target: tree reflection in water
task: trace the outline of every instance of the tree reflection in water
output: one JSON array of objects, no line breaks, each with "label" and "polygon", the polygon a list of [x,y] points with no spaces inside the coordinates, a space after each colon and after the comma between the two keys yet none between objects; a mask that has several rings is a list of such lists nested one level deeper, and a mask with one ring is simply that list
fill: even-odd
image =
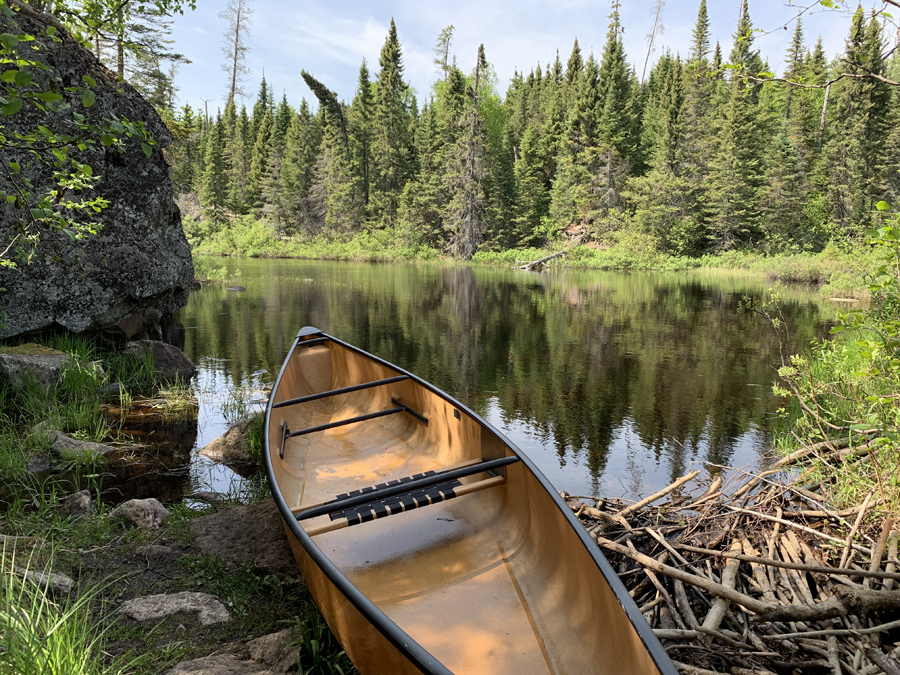
[{"label": "tree reflection in water", "polygon": [[[730,463],[739,444],[750,438],[755,449],[764,445],[778,401],[770,395],[778,343],[760,319],[739,309],[742,296],[761,296],[769,285],[765,281],[744,276],[695,272],[675,274],[584,272],[538,274],[456,265],[380,265],[288,260],[229,260],[226,264],[240,268],[245,293],[232,293],[216,285],[197,290],[177,318],[182,327],[185,350],[191,359],[225,371],[233,382],[243,382],[250,373],[264,368],[274,377],[299,327],[310,324],[414,372],[502,425],[535,440],[528,450],[560,489],[602,491],[611,478],[625,479],[627,492],[642,492],[683,474],[692,462]],[[835,316],[834,308],[817,304],[805,289],[785,290],[790,353],[801,352],[812,339],[824,335]],[[606,476],[612,458],[622,476]]]}]

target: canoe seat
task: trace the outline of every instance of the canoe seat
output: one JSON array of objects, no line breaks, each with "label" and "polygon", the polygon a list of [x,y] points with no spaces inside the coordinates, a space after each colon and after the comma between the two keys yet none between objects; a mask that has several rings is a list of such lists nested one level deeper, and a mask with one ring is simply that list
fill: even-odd
[{"label": "canoe seat", "polygon": [[[429,471],[371,486],[338,495],[331,500],[300,510],[296,515],[298,521],[327,514],[332,522],[306,530],[308,535],[313,536],[423,507],[504,484],[505,476],[494,474],[493,469],[519,461],[517,457],[511,456],[489,461],[476,460],[456,468]],[[458,478],[485,472],[490,477],[471,483],[462,483]]]}]

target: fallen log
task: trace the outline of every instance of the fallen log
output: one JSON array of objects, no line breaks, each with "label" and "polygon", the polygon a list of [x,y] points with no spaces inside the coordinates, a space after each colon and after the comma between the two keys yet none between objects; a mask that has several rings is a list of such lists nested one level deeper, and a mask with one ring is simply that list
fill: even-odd
[{"label": "fallen log", "polygon": [[523,263],[525,264],[515,266],[513,269],[525,270],[530,271],[543,266],[543,264],[553,259],[563,256],[566,251],[560,251],[558,252],[533,261]]}]

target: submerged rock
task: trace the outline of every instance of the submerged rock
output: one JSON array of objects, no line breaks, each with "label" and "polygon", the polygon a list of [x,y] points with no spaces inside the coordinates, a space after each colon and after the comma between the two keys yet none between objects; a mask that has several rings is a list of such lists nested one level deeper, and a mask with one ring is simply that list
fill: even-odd
[{"label": "submerged rock", "polygon": [[196,367],[181,350],[174,346],[163,342],[152,340],[129,341],[126,345],[126,352],[134,354],[143,359],[148,352],[152,357],[155,371],[158,376],[164,379],[172,379],[176,378],[187,379],[191,378],[197,371]]},{"label": "submerged rock", "polygon": [[[36,254],[28,264],[0,268],[0,308],[4,316],[0,338],[59,326],[75,332],[100,329],[129,337],[161,336],[160,319],[185,305],[194,280],[191,253],[173,197],[172,185],[162,149],[172,142],[172,136],[151,104],[126,82],[122,82],[91,53],[60,28],[53,39],[47,35],[47,26],[59,22],[24,3],[15,3],[19,11],[0,14],[0,33],[35,35],[35,40],[18,44],[21,57],[38,60],[42,67],[31,68],[35,91],[59,91],[72,110],[84,116],[85,123],[102,127],[115,119],[143,122],[157,143],[147,158],[137,137],[122,137],[122,150],[102,144],[96,134],[87,134],[95,142],[72,157],[92,167],[94,174],[101,177],[94,189],[85,193],[86,198],[104,197],[110,205],[90,218],[100,227],[98,233],[74,242],[66,232],[42,228]],[[55,134],[81,134],[73,125],[71,114],[48,115],[28,104],[19,111],[3,118],[4,134],[11,138],[45,124]],[[17,162],[36,196],[58,188],[53,164],[39,161],[32,155],[9,146],[4,149],[6,163]],[[29,210],[0,202],[0,251],[16,237],[15,223]],[[85,78],[93,79],[94,104],[86,109],[81,103]]]},{"label": "submerged rock", "polygon": [[172,594],[160,594],[141,597],[126,601],[121,605],[120,610],[123,614],[140,622],[164,618],[171,615],[183,612],[197,612],[200,623],[204,626],[229,621],[230,614],[223,604],[215,597],[205,593],[186,591]]},{"label": "submerged rock", "polygon": [[109,517],[115,519],[124,519],[130,521],[139,528],[157,529],[169,514],[166,508],[155,498],[131,499],[121,504],[110,513]]},{"label": "submerged rock", "polygon": [[[7,380],[14,388],[19,389],[23,388],[28,377],[32,378],[36,384],[42,387],[48,387],[56,385],[59,381],[63,369],[72,366],[75,362],[72,356],[65,353],[34,344],[27,344],[13,347],[3,347],[0,353],[0,378]],[[0,298],[7,294],[0,293]]]},{"label": "submerged rock", "polygon": [[282,518],[273,500],[269,499],[256,505],[231,507],[212,514],[193,519],[190,524],[190,529],[196,536],[195,545],[203,552],[217,555],[231,567],[241,567],[252,564],[265,571],[288,577],[299,577],[299,571],[286,537]]},{"label": "submerged rock", "polygon": [[223,463],[238,462],[244,463],[251,462],[259,462],[259,457],[251,456],[250,436],[253,425],[260,422],[261,414],[240,422],[231,427],[221,436],[212,441],[199,451],[199,454]]}]

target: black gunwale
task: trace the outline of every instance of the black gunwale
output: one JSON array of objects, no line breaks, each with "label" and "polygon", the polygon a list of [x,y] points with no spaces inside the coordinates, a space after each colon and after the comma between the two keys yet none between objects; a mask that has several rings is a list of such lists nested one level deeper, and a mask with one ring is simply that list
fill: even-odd
[{"label": "black gunwale", "polygon": [[336,587],[382,634],[392,644],[418,668],[428,675],[454,675],[451,671],[414,640],[352,584],[349,580],[328,558],[305,531],[287,505],[275,480],[269,443],[269,429],[273,397],[279,386],[287,364],[302,338],[313,336],[321,337],[405,375],[427,389],[464,411],[502,441],[506,446],[531,472],[548,493],[598,567],[661,675],[678,675],[677,671],[625,587],[600,549],[564,502],[557,491],[529,457],[492,425],[456,399],[412,373],[352,345],[335,338],[314,327],[308,326],[300,330],[283,362],[266,407],[264,445],[264,462],[268,483],[279,511],[291,531],[313,560]]}]

